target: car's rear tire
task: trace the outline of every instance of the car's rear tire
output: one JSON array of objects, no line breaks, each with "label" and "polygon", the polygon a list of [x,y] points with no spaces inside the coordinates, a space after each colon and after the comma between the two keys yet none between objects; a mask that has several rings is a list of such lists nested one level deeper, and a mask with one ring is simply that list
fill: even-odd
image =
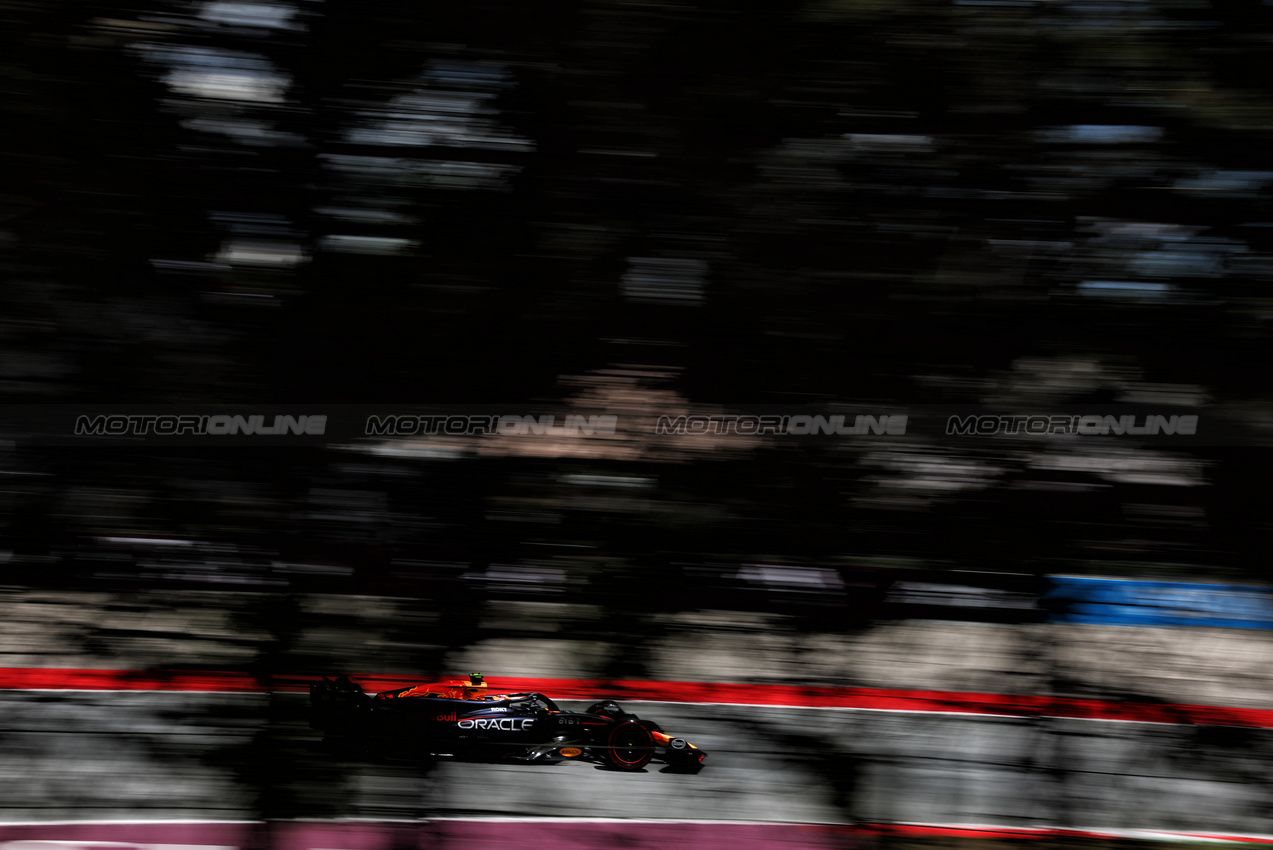
[{"label": "car's rear tire", "polygon": [[634,771],[644,768],[654,756],[654,741],[650,731],[636,721],[624,721],[613,727],[607,738],[607,760],[612,766],[621,770]]}]

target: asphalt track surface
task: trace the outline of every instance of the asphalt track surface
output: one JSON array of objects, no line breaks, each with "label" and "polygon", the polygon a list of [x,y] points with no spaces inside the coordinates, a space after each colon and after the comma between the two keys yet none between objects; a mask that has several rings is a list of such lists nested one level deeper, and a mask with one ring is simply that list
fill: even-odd
[{"label": "asphalt track surface", "polygon": [[1272,793],[1265,769],[1273,757],[1273,731],[1068,719],[772,707],[633,703],[628,706],[708,750],[708,766],[698,775],[665,774],[657,764],[631,775],[577,762],[542,766],[439,760],[430,764],[338,756],[316,746],[316,734],[305,725],[303,696],[158,692],[0,691],[0,821],[344,819],[383,821],[443,818],[548,817],[795,822],[800,823],[904,822],[1267,833]]},{"label": "asphalt track surface", "polygon": [[[920,621],[882,624],[861,634],[810,634],[772,617],[696,611],[669,622],[645,658],[650,680],[799,687],[962,692],[958,711],[906,710],[906,704],[799,707],[631,702],[627,707],[702,746],[711,754],[701,774],[617,773],[578,763],[548,766],[438,762],[430,765],[345,758],[317,749],[298,693],[158,691],[32,690],[34,668],[66,688],[66,670],[150,670],[246,670],[259,658],[269,636],[248,617],[256,596],[200,593],[68,594],[11,589],[0,595],[0,664],[24,678],[0,687],[0,821],[364,819],[379,822],[444,818],[545,817],[806,823],[895,822],[1262,834],[1273,833],[1273,732],[1263,718],[1273,706],[1273,640],[1266,631],[1058,625],[1026,626]],[[598,677],[608,649],[563,635],[564,624],[589,612],[537,604],[491,606],[475,643],[445,650],[448,670],[483,670],[494,685],[509,677]],[[375,671],[415,679],[404,659],[426,647],[412,643],[415,613],[396,600],[312,596],[298,601],[306,626],[294,635],[294,655],[330,672]],[[1251,729],[1196,713],[1164,717],[1181,703],[1246,709]],[[970,705],[976,694],[1035,699],[1020,716],[1002,716]],[[1108,707],[1099,719],[1081,719],[1084,698]],[[1126,714],[1132,704],[1158,707],[1147,714]]]}]

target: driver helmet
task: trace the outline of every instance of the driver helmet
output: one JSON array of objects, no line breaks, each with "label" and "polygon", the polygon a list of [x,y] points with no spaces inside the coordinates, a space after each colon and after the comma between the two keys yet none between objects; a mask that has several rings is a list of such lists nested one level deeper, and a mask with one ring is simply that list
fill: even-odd
[{"label": "driver helmet", "polygon": [[487,687],[482,673],[469,673],[469,684],[463,688],[465,699],[478,699],[482,698],[486,691]]}]

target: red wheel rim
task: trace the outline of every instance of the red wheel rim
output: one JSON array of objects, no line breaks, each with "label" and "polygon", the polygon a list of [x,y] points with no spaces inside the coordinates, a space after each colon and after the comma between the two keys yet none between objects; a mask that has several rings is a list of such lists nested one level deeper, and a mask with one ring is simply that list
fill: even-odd
[{"label": "red wheel rim", "polygon": [[637,768],[647,763],[652,755],[652,746],[653,740],[650,734],[645,728],[634,722],[627,722],[616,727],[611,733],[609,741],[611,759],[619,766]]}]

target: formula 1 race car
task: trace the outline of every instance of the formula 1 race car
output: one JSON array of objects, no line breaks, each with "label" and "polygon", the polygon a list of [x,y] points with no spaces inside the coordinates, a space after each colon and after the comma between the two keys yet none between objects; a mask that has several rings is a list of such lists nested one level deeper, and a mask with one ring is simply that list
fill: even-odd
[{"label": "formula 1 race car", "polygon": [[470,674],[467,680],[433,683],[370,694],[345,677],[310,684],[311,727],[324,731],[326,743],[351,745],[365,751],[393,757],[421,757],[445,755],[471,759],[503,759],[540,763],[588,761],[626,772],[640,770],[653,760],[667,764],[673,772],[698,772],[707,754],[687,740],[665,734],[655,722],[638,718],[607,699],[596,703],[583,712],[564,710],[543,694],[526,692],[491,695],[481,674]]}]

